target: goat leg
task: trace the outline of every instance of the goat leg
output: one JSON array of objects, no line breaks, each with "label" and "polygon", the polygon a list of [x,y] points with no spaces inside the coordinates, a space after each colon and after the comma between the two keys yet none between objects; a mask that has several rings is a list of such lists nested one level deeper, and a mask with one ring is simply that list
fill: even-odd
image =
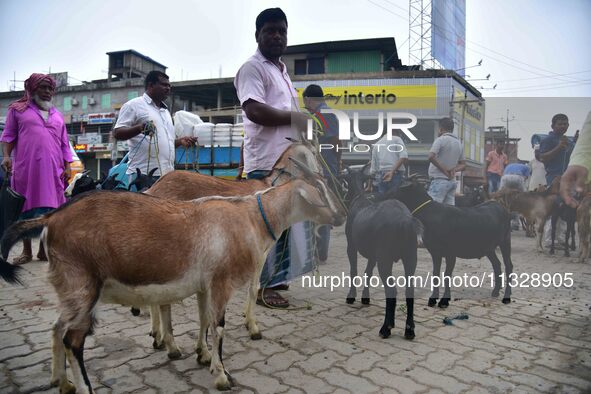
[{"label": "goat leg", "polygon": [[[376,264],[376,262],[375,258],[372,258],[368,259],[366,268],[365,273],[366,278],[371,278],[372,275],[373,277],[373,271]],[[361,303],[364,305],[369,305],[370,303],[370,295],[368,283],[364,283],[364,287],[363,289]]]},{"label": "goat leg", "polygon": [[456,258],[455,256],[446,256],[445,261],[446,259],[446,267],[444,275],[444,296],[440,300],[438,304],[438,308],[446,308],[449,306],[449,302],[451,298],[451,280],[453,272],[455,266]]},{"label": "goat leg", "polygon": [[395,287],[389,283],[388,278],[392,273],[392,269],[393,261],[387,262],[380,261],[378,264],[378,271],[384,285],[385,295],[386,298],[385,315],[383,326],[379,329],[379,336],[382,338],[388,338],[391,334],[391,330],[395,325],[396,294],[396,287]]},{"label": "goat leg", "polygon": [[197,341],[195,345],[195,351],[197,354],[197,362],[202,365],[210,365],[211,361],[211,354],[209,351],[206,340],[207,331],[209,324],[206,311],[208,301],[206,293],[197,293],[198,306],[199,320],[200,325],[199,330],[199,335]]},{"label": "goat leg", "polygon": [[353,284],[353,279],[358,275],[357,266],[357,249],[353,246],[354,242],[347,236],[347,252],[350,265],[350,271],[351,285],[346,300],[346,304],[353,304],[355,301],[357,291],[355,286]]},{"label": "goat leg", "polygon": [[439,288],[441,284],[441,270],[442,256],[438,256],[432,255],[433,267],[433,275],[431,284],[432,288],[432,293],[429,299],[428,304],[429,307],[433,307],[437,304],[437,300],[439,297]]},{"label": "goat leg", "polygon": [[59,387],[59,393],[66,393],[71,394],[75,393],[76,389],[74,385],[68,381],[66,371],[66,355],[63,340],[64,332],[63,327],[63,323],[59,318],[52,328],[52,355],[51,376],[50,385]]},{"label": "goat leg", "polygon": [[172,306],[169,304],[159,306],[161,320],[160,318],[162,336],[162,340],[167,350],[168,354],[168,358],[173,359],[177,359],[181,357],[181,352],[174,340],[171,317],[171,307]]},{"label": "goat leg", "polygon": [[[249,284],[248,291],[246,306],[245,311],[245,325],[249,332],[250,338],[253,340],[258,340],[262,339],[262,335],[255,318],[254,307],[259,287],[260,273],[258,275],[254,275]],[[258,265],[261,267],[264,267],[264,262]]]}]

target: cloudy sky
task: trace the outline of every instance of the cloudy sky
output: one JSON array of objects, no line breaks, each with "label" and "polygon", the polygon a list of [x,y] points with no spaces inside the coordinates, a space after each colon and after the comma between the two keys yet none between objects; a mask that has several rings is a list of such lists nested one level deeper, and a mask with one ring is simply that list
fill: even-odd
[{"label": "cloudy sky", "polygon": [[[147,0],[1,0],[0,5],[0,91],[8,91],[16,78],[16,89],[22,89],[22,82],[31,72],[68,72],[72,82],[103,78],[107,75],[107,52],[128,49],[134,49],[166,65],[173,81],[234,75],[240,65],[256,48],[254,37],[254,21],[258,13],[265,8],[279,6],[287,13],[289,25],[288,36],[290,44],[377,37],[395,37],[402,62],[408,65],[408,0],[296,0],[270,1],[218,0],[214,1],[180,0],[159,1]],[[473,66],[483,59],[482,66],[466,69],[472,80],[491,74],[490,81],[472,81],[487,98],[538,97],[579,97],[579,100],[545,99],[544,110],[521,109],[529,100],[507,100],[498,98],[491,100],[486,113],[487,125],[500,124],[510,108],[510,127],[520,136],[536,130],[547,130],[554,108],[565,107],[571,119],[571,133],[582,124],[587,110],[591,108],[591,25],[587,22],[591,11],[591,0],[490,0],[484,1],[466,0],[466,66]]]}]

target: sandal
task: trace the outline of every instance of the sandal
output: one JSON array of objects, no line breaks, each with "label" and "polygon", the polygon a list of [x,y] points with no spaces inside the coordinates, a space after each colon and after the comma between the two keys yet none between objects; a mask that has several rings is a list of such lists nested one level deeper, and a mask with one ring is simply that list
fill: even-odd
[{"label": "sandal", "polygon": [[20,265],[25,264],[32,261],[32,255],[24,254],[14,258],[12,262],[14,266],[15,265]]},{"label": "sandal", "polygon": [[278,291],[284,291],[289,290],[289,284],[279,284],[279,285],[267,287],[266,289],[268,289]]},{"label": "sandal", "polygon": [[289,305],[289,301],[281,296],[280,294],[273,290],[268,288],[263,290],[259,290],[256,302],[259,306],[260,305],[271,308],[287,308]]}]

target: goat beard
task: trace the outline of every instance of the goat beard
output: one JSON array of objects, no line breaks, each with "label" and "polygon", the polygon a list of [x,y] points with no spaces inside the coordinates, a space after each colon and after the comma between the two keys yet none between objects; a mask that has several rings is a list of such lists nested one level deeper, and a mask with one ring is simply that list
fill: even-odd
[{"label": "goat beard", "polygon": [[48,111],[53,107],[53,103],[52,100],[47,101],[43,100],[36,94],[33,97],[33,99],[36,104],[41,110]]}]

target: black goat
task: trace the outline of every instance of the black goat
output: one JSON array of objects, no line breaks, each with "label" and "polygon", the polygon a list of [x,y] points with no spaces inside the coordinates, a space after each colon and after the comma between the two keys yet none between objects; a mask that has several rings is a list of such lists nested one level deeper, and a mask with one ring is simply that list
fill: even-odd
[{"label": "black goat", "polygon": [[73,197],[82,193],[94,190],[96,190],[97,186],[99,183],[89,176],[89,171],[84,171],[79,178],[74,180],[74,185],[70,196]]},{"label": "black goat", "polygon": [[142,192],[146,190],[152,186],[152,185],[159,179],[153,176],[157,168],[150,170],[148,174],[142,174],[140,168],[136,168],[137,174],[135,179],[128,185],[128,190],[132,190],[133,187],[135,187],[137,192]]},{"label": "black goat", "polygon": [[562,199],[557,197],[552,209],[551,222],[551,246],[549,252],[551,255],[555,253],[556,226],[559,218],[563,220],[566,224],[566,228],[564,244],[565,257],[570,257],[569,246],[569,237],[570,235],[571,242],[570,249],[574,251],[576,249],[575,238],[576,208],[572,208],[566,204]]},{"label": "black goat", "polygon": [[[385,290],[386,302],[384,323],[378,334],[383,338],[389,337],[395,324],[395,316],[397,289],[391,281],[393,262],[402,259],[406,278],[406,299],[407,315],[404,335],[407,340],[415,338],[414,307],[414,285],[409,277],[414,276],[417,262],[417,237],[422,231],[422,226],[419,221],[413,218],[408,209],[401,202],[394,200],[386,200],[375,203],[368,200],[363,191],[356,188],[360,193],[351,203],[346,225],[347,251],[350,263],[351,280],[357,276],[357,252],[368,259],[368,263],[366,271],[367,277],[371,277],[373,267],[377,264],[380,277]],[[352,176],[353,180],[349,184],[349,193],[352,186],[358,187],[365,176],[362,172]],[[355,298],[356,290],[353,282],[347,298],[347,303],[353,303]],[[366,299],[369,304],[369,292]]]},{"label": "black goat", "polygon": [[[424,227],[423,243],[432,256],[433,264],[433,276],[439,278],[443,256],[446,260],[446,265],[444,281],[445,289],[444,295],[439,302],[439,307],[446,308],[451,297],[450,282],[457,257],[468,259],[479,258],[487,256],[492,264],[495,278],[492,296],[496,297],[500,294],[501,280],[501,265],[495,251],[496,247],[500,247],[504,263],[507,279],[514,269],[511,260],[511,240],[510,215],[498,202],[489,201],[474,207],[464,208],[446,205],[433,201],[422,186],[415,181],[405,181],[393,195],[405,204],[415,217],[421,221]],[[434,306],[439,297],[439,286],[433,290],[427,305]],[[510,303],[511,287],[506,285],[503,303]]]}]

